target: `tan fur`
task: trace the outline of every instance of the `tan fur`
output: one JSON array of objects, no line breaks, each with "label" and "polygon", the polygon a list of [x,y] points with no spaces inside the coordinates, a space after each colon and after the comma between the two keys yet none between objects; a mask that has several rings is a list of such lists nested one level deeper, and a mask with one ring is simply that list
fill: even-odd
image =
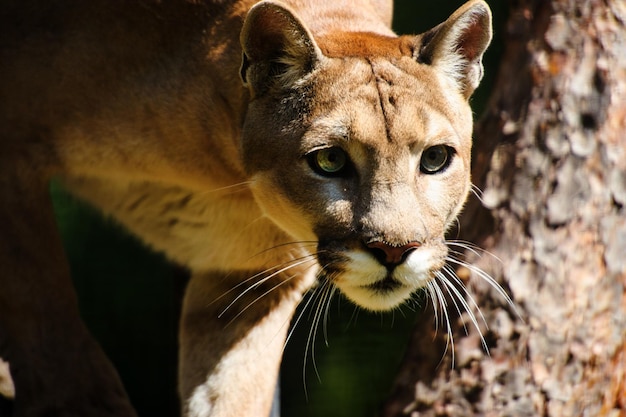
[{"label": "tan fur", "polygon": [[[467,101],[482,76],[481,56],[491,37],[490,12],[483,0],[471,0],[444,23],[424,35],[398,37],[390,30],[391,4],[382,0],[260,2],[239,0],[228,3],[184,0],[136,2],[9,0],[0,7],[0,268],[0,356],[9,362],[15,388],[15,416],[134,416],[118,377],[81,322],[48,195],[49,179],[59,178],[69,190],[112,216],[151,246],[194,273],[185,297],[180,330],[180,393],[186,416],[261,416],[268,415],[289,321],[302,295],[313,286],[335,286],[362,307],[375,310],[393,309],[430,281],[446,260],[444,235],[460,211],[468,193],[472,119]],[[315,166],[320,150],[342,151],[348,162],[341,175],[329,175]],[[420,167],[425,154],[441,145],[452,151],[444,168],[430,174]]]}]

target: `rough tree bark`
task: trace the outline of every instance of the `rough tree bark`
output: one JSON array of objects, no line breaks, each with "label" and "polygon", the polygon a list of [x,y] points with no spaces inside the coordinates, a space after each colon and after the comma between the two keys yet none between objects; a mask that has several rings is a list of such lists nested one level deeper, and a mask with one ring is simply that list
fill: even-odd
[{"label": "rough tree bark", "polygon": [[470,256],[469,261],[495,278],[510,294],[517,308],[518,314],[484,281],[468,270],[459,271],[485,316],[487,326],[481,326],[491,354],[481,349],[480,338],[465,314],[458,318],[455,330],[455,364],[452,368],[450,351],[439,363],[446,341],[440,328],[433,344],[434,323],[424,323],[416,330],[393,395],[380,414],[384,416],[475,416],[626,417],[626,2],[622,0],[511,0],[505,39],[505,52],[488,110],[475,129],[474,182],[483,189],[482,203],[471,201],[462,220],[462,238],[477,244],[493,255]]}]

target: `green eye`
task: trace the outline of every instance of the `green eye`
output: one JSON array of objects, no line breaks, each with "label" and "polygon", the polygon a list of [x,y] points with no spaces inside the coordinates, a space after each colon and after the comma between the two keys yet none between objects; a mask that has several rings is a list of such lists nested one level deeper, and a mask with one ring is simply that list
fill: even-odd
[{"label": "green eye", "polygon": [[338,147],[332,147],[330,148],[322,149],[312,153],[309,156],[309,163],[315,172],[321,175],[328,176],[338,176],[344,174],[345,170],[348,166],[348,157],[342,149]]},{"label": "green eye", "polygon": [[446,168],[450,163],[453,151],[449,147],[442,145],[436,145],[425,150],[421,156],[420,167],[421,171],[427,174],[432,174],[440,172]]}]

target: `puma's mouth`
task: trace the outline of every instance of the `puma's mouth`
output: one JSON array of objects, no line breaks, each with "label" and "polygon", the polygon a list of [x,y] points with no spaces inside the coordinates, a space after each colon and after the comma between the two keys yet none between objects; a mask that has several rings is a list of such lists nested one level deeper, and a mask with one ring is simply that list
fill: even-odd
[{"label": "puma's mouth", "polygon": [[385,278],[374,283],[364,286],[363,287],[369,290],[374,291],[378,293],[386,293],[390,292],[395,291],[401,287],[403,287],[403,284],[396,280],[391,275],[387,275]]},{"label": "puma's mouth", "polygon": [[334,248],[329,245],[318,248],[318,259],[323,266],[322,271],[323,276],[334,285],[350,300],[359,306],[372,311],[379,311],[392,310],[410,298],[415,291],[425,286],[434,277],[435,271],[443,266],[441,261],[445,255],[445,244],[440,247],[434,244],[424,245],[413,251],[399,264],[392,268],[384,265],[374,255],[358,246],[356,249]]}]

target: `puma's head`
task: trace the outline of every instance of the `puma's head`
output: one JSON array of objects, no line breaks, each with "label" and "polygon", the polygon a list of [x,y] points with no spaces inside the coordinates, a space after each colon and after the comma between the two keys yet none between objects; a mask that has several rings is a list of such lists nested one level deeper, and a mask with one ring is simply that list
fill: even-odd
[{"label": "puma's head", "polygon": [[320,277],[329,281],[356,303],[371,310],[391,309],[404,301],[417,289],[427,284],[444,265],[447,252],[444,236],[459,214],[470,188],[470,163],[472,115],[467,101],[482,77],[481,57],[491,38],[491,18],[488,6],[482,0],[473,0],[457,10],[446,22],[419,36],[387,37],[372,33],[329,33],[314,37],[292,11],[276,2],[262,2],[249,11],[241,36],[243,51],[242,78],[252,96],[244,126],[242,150],[244,162],[252,181],[255,198],[268,217],[297,240],[317,242],[317,257],[321,266]]}]

